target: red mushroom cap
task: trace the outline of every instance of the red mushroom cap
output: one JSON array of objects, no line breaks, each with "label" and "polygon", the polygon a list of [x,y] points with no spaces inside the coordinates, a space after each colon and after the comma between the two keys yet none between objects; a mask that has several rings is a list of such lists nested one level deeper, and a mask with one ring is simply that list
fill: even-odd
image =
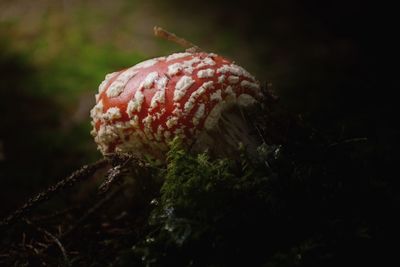
[{"label": "red mushroom cap", "polygon": [[168,148],[167,144],[177,135],[188,143],[192,142],[203,128],[212,129],[216,124],[222,111],[227,107],[236,104],[240,106],[246,106],[256,102],[261,95],[259,84],[254,77],[241,67],[222,57],[211,53],[177,53],[169,56],[147,60],[127,69],[106,75],[105,79],[99,87],[99,92],[96,96],[96,105],[91,111],[93,129],[92,133],[100,151],[104,154],[119,152],[129,152],[141,156],[145,155],[163,159],[165,152]]}]

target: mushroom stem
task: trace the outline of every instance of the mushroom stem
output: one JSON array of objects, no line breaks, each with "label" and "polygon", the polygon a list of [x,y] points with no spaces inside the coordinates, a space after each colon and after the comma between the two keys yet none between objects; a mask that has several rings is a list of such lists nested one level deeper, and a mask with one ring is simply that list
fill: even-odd
[{"label": "mushroom stem", "polygon": [[187,49],[188,52],[200,52],[203,50],[196,45],[190,42],[183,38],[179,37],[175,34],[168,31],[158,26],[154,26],[153,30],[156,37],[162,38],[175,43]]},{"label": "mushroom stem", "polygon": [[239,158],[243,147],[244,148],[248,156],[253,157],[257,150],[257,148],[262,142],[253,124],[244,116],[243,112],[247,112],[241,108],[243,107],[234,106],[222,112],[221,116],[216,126],[212,130],[205,129],[196,140],[191,147],[191,152],[198,153],[203,151],[205,146],[211,155],[222,156],[233,158]]}]

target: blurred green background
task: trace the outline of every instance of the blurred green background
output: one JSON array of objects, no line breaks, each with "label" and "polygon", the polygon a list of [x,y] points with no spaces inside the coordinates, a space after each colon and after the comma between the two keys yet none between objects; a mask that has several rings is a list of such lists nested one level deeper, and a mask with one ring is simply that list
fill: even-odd
[{"label": "blurred green background", "polygon": [[76,168],[100,157],[90,135],[89,111],[94,104],[94,95],[105,74],[137,63],[145,59],[180,51],[180,47],[152,36],[153,25],[159,25],[191,41],[204,49],[229,57],[255,74],[260,81],[272,83],[284,106],[294,114],[301,116],[311,126],[336,140],[350,138],[368,137],[389,151],[394,143],[398,143],[399,132],[396,125],[396,75],[392,60],[396,46],[393,41],[395,16],[389,7],[369,5],[360,1],[297,1],[292,0],[252,1],[161,1],[117,0],[113,1],[43,0],[34,1],[24,0],[9,1],[0,0],[0,204],[0,216],[4,215],[20,204],[28,197],[68,174]]}]

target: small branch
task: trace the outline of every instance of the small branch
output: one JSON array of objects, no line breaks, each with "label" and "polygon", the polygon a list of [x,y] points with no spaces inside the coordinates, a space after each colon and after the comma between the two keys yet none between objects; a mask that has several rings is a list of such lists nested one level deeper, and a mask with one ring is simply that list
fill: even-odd
[{"label": "small branch", "polygon": [[64,247],[58,238],[46,230],[34,224],[30,221],[28,219],[24,219],[25,223],[27,223],[27,224],[35,227],[37,231],[38,231],[49,237],[59,248],[63,256],[64,260],[66,266],[71,266],[67,253]]},{"label": "small branch", "polygon": [[92,176],[95,172],[103,167],[108,163],[108,159],[101,159],[94,163],[89,165],[85,165],[73,173],[68,177],[60,181],[56,184],[48,188],[47,190],[40,193],[34,197],[30,199],[20,208],[15,211],[10,215],[6,218],[0,221],[0,227],[8,226],[23,216],[27,215],[33,208],[39,204],[44,203],[62,189],[73,185],[77,182],[85,179]]},{"label": "small branch", "polygon": [[[37,226],[36,225],[36,229],[46,234],[52,241],[41,249],[37,251],[36,255],[42,255],[47,252],[51,249],[56,245],[59,247],[63,254],[66,263],[70,266],[70,262],[68,260],[66,251],[62,245],[61,241],[65,240],[69,236],[75,232],[80,226],[107,203],[115,197],[119,195],[123,187],[120,187],[105,196],[97,202],[88,210],[66,231],[64,233],[60,233],[57,237],[53,235],[47,231]],[[34,226],[32,222],[26,219],[23,220],[28,224]]]},{"label": "small branch", "polygon": [[31,218],[31,221],[34,222],[38,222],[45,221],[53,219],[57,217],[59,217],[73,210],[77,209],[77,207],[68,207],[68,208],[61,210],[55,212],[49,215],[41,216],[39,216]]},{"label": "small branch", "polygon": [[173,33],[169,32],[158,26],[154,26],[153,31],[154,29],[154,35],[157,37],[162,38],[175,43],[187,49],[188,52],[198,52],[202,51],[198,46],[190,42],[183,38],[179,37]]},{"label": "small branch", "polygon": [[108,191],[112,185],[114,185],[124,173],[124,167],[126,167],[128,163],[132,162],[134,158],[130,156],[127,156],[126,159],[121,159],[123,158],[119,159],[124,161],[123,162],[119,164],[108,170],[108,174],[103,182],[99,187],[99,193],[102,194]]},{"label": "small branch", "polygon": [[83,223],[94,214],[107,203],[115,197],[119,195],[123,189],[123,187],[119,187],[113,191],[100,199],[97,203],[93,205],[90,209],[86,211],[86,213],[79,218],[74,225],[73,225],[58,238],[63,239],[72,234],[75,230],[77,230],[82,223]]},{"label": "small branch", "polygon": [[328,148],[334,147],[340,145],[349,143],[364,142],[368,141],[368,138],[364,137],[360,137],[358,138],[354,138],[348,139],[341,141],[333,143],[328,146]]}]

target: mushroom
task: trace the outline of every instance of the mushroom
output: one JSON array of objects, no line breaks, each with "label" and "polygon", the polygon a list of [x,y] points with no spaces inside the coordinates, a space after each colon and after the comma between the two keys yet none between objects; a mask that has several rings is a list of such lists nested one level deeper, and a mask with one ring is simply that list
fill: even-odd
[{"label": "mushroom", "polygon": [[100,151],[105,155],[112,153],[131,153],[140,157],[149,157],[157,159],[164,159],[170,141],[177,136],[186,144],[196,151],[203,149],[208,149],[214,151],[223,151],[228,154],[237,147],[239,141],[249,145],[254,142],[248,137],[247,124],[240,112],[241,107],[254,106],[262,96],[259,84],[251,74],[228,59],[212,53],[198,52],[191,53],[185,52],[147,60],[129,68],[106,75],[105,80],[100,84],[95,106],[91,111],[93,129],[91,133],[94,137]]}]

